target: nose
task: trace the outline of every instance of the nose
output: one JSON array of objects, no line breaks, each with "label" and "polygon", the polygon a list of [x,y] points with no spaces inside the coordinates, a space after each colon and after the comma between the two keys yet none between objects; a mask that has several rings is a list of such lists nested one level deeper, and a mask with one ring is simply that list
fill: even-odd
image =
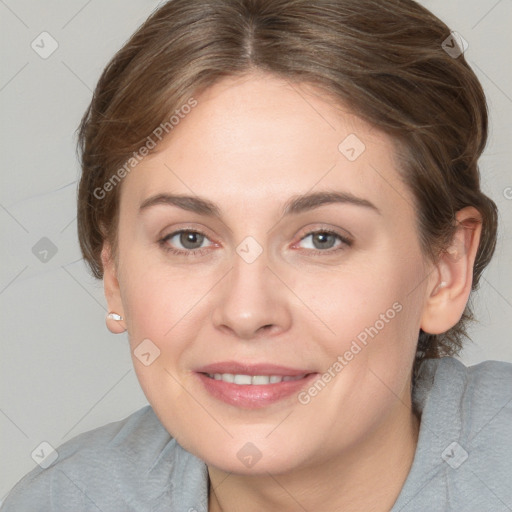
[{"label": "nose", "polygon": [[290,291],[278,276],[276,271],[269,267],[265,251],[259,255],[257,259],[250,264],[235,252],[233,259],[233,266],[226,277],[219,283],[212,320],[216,328],[224,331],[238,338],[246,340],[274,336],[289,329],[291,322],[291,316],[288,304]]}]

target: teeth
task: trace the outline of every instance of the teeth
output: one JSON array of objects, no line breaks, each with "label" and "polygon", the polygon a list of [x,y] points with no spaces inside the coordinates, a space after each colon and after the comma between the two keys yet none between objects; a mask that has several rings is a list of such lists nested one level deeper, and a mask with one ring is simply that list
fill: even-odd
[{"label": "teeth", "polygon": [[251,383],[254,385],[262,385],[269,384],[270,382],[270,377],[268,376],[253,376],[251,380]]},{"label": "teeth", "polygon": [[241,374],[221,374],[217,373],[215,374],[208,374],[209,377],[217,380],[221,380],[225,382],[238,384],[239,385],[265,385],[290,381],[299,380],[305,377],[305,375],[293,376],[276,376],[278,375],[268,376],[258,375],[254,376]]},{"label": "teeth", "polygon": [[235,384],[244,385],[250,385],[252,380],[251,376],[247,375],[240,375],[236,374],[238,375],[234,375],[234,382]]}]

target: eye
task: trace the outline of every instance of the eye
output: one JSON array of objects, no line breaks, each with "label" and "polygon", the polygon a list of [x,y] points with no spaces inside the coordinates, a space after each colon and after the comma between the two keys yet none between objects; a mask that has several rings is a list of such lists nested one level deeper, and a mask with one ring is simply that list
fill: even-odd
[{"label": "eye", "polygon": [[[352,240],[334,230],[326,229],[319,230],[308,232],[304,237],[302,237],[299,243],[310,239],[310,242],[305,246],[309,253],[318,254],[327,254],[341,250],[343,250],[352,245]],[[339,240],[338,246],[335,249],[336,240]]]},{"label": "eye", "polygon": [[[204,241],[209,239],[206,234],[196,230],[182,229],[169,234],[158,241],[161,246],[166,252],[178,255],[191,256],[199,256],[207,254],[211,250],[208,248],[217,245],[213,243],[203,248]],[[311,240],[306,246],[306,251],[308,254],[319,255],[329,254],[343,250],[352,245],[352,240],[334,230],[326,229],[311,231],[301,238],[297,245],[309,239]],[[336,247],[336,240],[340,241]]]},{"label": "eye", "polygon": [[[193,230],[186,230],[184,229],[171,233],[160,240],[159,243],[163,249],[174,254],[188,256],[201,255],[206,253],[208,249],[200,247],[205,240],[209,240],[205,234],[199,231]],[[184,249],[175,248],[178,243]]]}]

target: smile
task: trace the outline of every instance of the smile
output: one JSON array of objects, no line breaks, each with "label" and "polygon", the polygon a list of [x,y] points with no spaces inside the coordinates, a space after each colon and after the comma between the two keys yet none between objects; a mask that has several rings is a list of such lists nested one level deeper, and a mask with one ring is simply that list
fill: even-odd
[{"label": "smile", "polygon": [[216,380],[239,385],[265,385],[283,382],[299,380],[306,376],[306,374],[295,376],[261,375],[232,374],[228,373],[220,374],[219,372],[214,374],[207,374],[209,378]]},{"label": "smile", "polygon": [[196,374],[202,384],[204,390],[211,398],[242,409],[259,409],[295,398],[301,390],[310,385],[312,381],[318,377],[319,373],[306,373],[294,375],[252,375],[241,373],[220,373],[198,372]]}]

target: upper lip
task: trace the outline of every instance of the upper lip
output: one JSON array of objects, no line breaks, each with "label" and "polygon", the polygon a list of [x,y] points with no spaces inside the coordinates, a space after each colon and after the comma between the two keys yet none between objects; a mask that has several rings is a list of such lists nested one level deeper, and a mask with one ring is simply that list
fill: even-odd
[{"label": "upper lip", "polygon": [[254,364],[247,364],[231,361],[214,363],[196,369],[196,371],[200,373],[217,374],[239,374],[255,376],[273,376],[294,376],[305,375],[316,372],[306,369],[300,369],[283,366],[264,363]]}]

